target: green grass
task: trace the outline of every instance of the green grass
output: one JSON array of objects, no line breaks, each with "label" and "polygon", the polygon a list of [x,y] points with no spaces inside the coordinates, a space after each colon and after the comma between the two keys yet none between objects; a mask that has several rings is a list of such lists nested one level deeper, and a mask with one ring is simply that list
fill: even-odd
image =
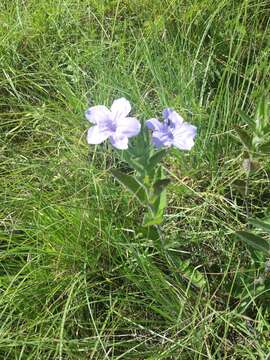
[{"label": "green grass", "polygon": [[[249,192],[244,196],[238,185],[247,178],[242,168],[243,148],[233,137],[236,125],[246,125],[238,113],[243,109],[252,116],[262,95],[269,92],[270,11],[268,1],[150,0],[63,0],[3,1],[0,5],[0,163],[0,359],[94,359],[168,360],[173,359],[268,359],[270,344],[269,336],[270,324],[268,299],[260,302],[241,279],[241,275],[249,273],[255,279],[250,253],[233,235],[234,231],[244,228],[249,215],[262,216],[267,212],[269,199],[269,162],[265,159],[260,170],[249,178]],[[143,209],[110,175],[110,168],[122,166],[110,146],[88,147],[85,138],[88,125],[83,114],[89,104],[110,104],[114,98],[126,96],[132,103],[134,112],[142,121],[154,115],[159,116],[164,106],[172,106],[199,128],[196,145],[190,153],[173,151],[163,164],[172,180],[169,190],[169,203],[163,226],[164,243],[158,243],[140,233]],[[197,287],[192,278],[192,268],[198,279]],[[190,261],[189,271],[184,269],[184,261]]]}]

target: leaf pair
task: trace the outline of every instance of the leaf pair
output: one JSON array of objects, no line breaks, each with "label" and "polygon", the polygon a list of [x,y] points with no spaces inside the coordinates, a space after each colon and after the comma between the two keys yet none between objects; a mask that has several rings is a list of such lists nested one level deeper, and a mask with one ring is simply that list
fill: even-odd
[{"label": "leaf pair", "polygon": [[147,206],[148,204],[148,197],[147,192],[145,188],[134,176],[125,174],[116,169],[112,169],[111,171],[114,177],[132,193],[139,201],[143,206]]},{"label": "leaf pair", "polygon": [[270,152],[270,142],[269,138],[270,134],[269,113],[269,104],[267,98],[262,97],[259,102],[253,119],[243,111],[239,111],[240,117],[247,123],[251,133],[247,132],[245,129],[238,127],[236,129],[237,137],[241,142],[249,153],[253,153],[254,152],[258,153],[267,154]]},{"label": "leaf pair", "polygon": [[156,172],[157,180],[147,188],[139,179],[132,175],[128,175],[121,172],[115,169],[111,170],[114,177],[128,190],[136,197],[141,204],[148,209],[148,213],[145,215],[143,225],[146,226],[156,225],[161,223],[163,219],[164,210],[166,207],[166,188],[170,181],[169,179],[162,179],[162,170],[160,166],[159,166]]}]

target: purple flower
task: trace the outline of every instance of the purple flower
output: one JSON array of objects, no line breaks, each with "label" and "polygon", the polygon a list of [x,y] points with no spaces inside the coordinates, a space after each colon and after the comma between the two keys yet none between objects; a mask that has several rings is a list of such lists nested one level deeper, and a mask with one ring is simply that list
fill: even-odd
[{"label": "purple flower", "polygon": [[131,106],[128,100],[121,98],[114,101],[110,110],[105,106],[101,105],[90,107],[85,113],[86,119],[96,125],[89,128],[87,136],[87,142],[90,144],[99,144],[109,138],[111,143],[115,148],[123,150],[128,148],[128,138],[135,136],[140,132],[141,124],[135,117],[127,117],[131,110]]},{"label": "purple flower", "polygon": [[164,121],[162,122],[154,118],[146,121],[146,125],[152,132],[152,141],[154,145],[158,148],[163,147],[169,147],[174,146],[182,150],[190,150],[193,146],[197,128],[196,127],[185,122],[183,118],[175,111],[167,107],[163,112]]}]

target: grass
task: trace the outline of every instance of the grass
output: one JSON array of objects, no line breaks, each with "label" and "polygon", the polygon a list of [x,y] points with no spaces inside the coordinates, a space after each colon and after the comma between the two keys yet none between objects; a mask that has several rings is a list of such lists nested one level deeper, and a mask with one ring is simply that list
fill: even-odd
[{"label": "grass", "polygon": [[[269,288],[254,296],[243,276],[250,273],[252,280],[256,277],[250,253],[242,243],[234,241],[234,231],[244,229],[249,215],[262,217],[267,212],[269,200],[269,162],[265,158],[260,169],[249,177],[249,193],[244,195],[240,185],[247,178],[242,166],[244,148],[234,139],[236,125],[247,125],[239,115],[241,109],[253,116],[260,96],[269,92],[269,1],[246,0],[241,2],[197,0],[180,1],[158,0],[120,1],[74,0],[6,1],[0,3],[0,54],[1,58],[0,85],[0,177],[0,359],[134,359],[138,360],[201,359],[267,359],[269,355],[269,305],[256,299],[268,295]],[[110,176],[110,168],[122,166],[110,146],[89,147],[84,139],[87,126],[83,113],[89,104],[110,104],[113,98],[126,96],[134,105],[134,112],[141,120],[160,113],[164,106],[172,106],[200,129],[196,145],[190,153],[173,151],[163,164],[172,180],[169,192],[169,203],[163,227],[166,241],[162,245],[141,234],[142,207]]]}]

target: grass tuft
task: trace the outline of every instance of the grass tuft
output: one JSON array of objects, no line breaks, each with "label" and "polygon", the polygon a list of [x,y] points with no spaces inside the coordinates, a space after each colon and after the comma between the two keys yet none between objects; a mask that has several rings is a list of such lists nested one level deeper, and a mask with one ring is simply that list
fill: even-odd
[{"label": "grass tuft", "polygon": [[[135,359],[159,360],[180,359],[266,359],[269,355],[269,306],[260,297],[268,295],[269,287],[256,294],[244,280],[249,275],[252,285],[257,276],[249,250],[234,238],[234,232],[245,228],[248,216],[261,217],[268,213],[269,195],[269,162],[265,156],[259,170],[249,176],[249,192],[245,192],[246,173],[242,166],[244,149],[235,138],[235,125],[246,126],[240,114],[241,110],[254,117],[259,99],[269,92],[269,54],[270,18],[268,1],[164,1],[92,1],[67,0],[13,1],[3,0],[0,5],[0,60],[0,178],[0,359],[43,359]],[[141,227],[142,209],[136,199],[132,199],[110,175],[109,169],[122,166],[109,146],[88,147],[85,140],[87,125],[83,115],[88,104],[110,104],[115,97],[126,96],[134,105],[134,111],[142,121],[153,115],[160,116],[163,107],[172,106],[198,127],[199,133],[195,147],[190,154],[173,152],[164,165],[172,181],[169,189],[170,199],[163,227],[165,241],[161,244],[143,233]]]}]

